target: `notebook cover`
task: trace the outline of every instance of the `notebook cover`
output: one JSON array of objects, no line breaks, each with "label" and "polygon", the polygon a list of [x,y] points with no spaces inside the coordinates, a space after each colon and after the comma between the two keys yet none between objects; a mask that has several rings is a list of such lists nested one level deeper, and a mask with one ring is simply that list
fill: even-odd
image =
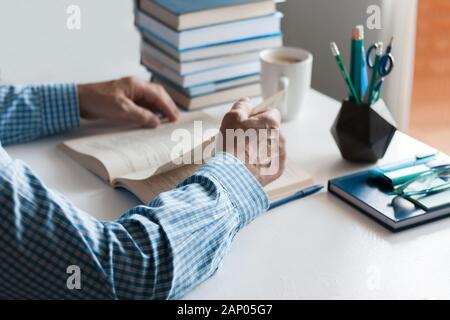
[{"label": "notebook cover", "polygon": [[[399,197],[396,202],[392,200],[397,196],[391,194],[391,191],[381,182],[382,174],[377,168],[372,170],[364,171],[330,180],[328,184],[328,190],[332,193],[351,205],[392,230],[397,231],[401,229],[409,228],[424,223],[429,222],[434,219],[425,220],[419,223],[411,221],[411,225],[396,229],[388,225],[383,221],[382,216],[386,217],[395,224],[411,219],[413,220],[423,215],[433,213],[435,210],[426,211],[421,208],[410,201]],[[351,201],[342,197],[331,190],[331,186],[338,188],[348,195],[352,197]],[[378,213],[378,217],[372,215],[363,208],[355,199],[364,203],[373,209]]]},{"label": "notebook cover", "polygon": [[248,3],[263,2],[268,0],[151,0],[155,3],[161,7],[171,12],[176,15],[180,15],[200,11],[207,10],[224,7],[246,4]]},{"label": "notebook cover", "polygon": [[[330,180],[329,184],[334,186],[342,190],[349,195],[365,203],[369,206],[377,211],[381,215],[383,215],[395,223],[425,214],[426,212],[408,201],[402,206],[395,207],[391,205],[394,195],[389,195],[389,191],[381,189],[378,182],[377,177],[373,176],[370,171],[363,172],[348,176]],[[363,209],[357,204],[352,202],[351,204],[361,210]]]}]

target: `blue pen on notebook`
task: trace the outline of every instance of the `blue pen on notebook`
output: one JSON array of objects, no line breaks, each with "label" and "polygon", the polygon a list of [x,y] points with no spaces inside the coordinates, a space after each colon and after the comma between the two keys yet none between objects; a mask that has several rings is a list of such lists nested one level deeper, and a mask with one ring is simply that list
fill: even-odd
[{"label": "blue pen on notebook", "polygon": [[287,197],[277,201],[272,202],[270,205],[268,210],[270,210],[295,200],[303,198],[318,192],[319,191],[325,187],[322,185],[315,185],[313,186],[305,189],[295,193],[290,196]]}]

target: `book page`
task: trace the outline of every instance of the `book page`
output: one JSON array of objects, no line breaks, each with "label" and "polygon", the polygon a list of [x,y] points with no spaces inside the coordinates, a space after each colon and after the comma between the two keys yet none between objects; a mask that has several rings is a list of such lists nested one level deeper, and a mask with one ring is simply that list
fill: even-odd
[{"label": "book page", "polygon": [[[166,123],[155,129],[138,129],[72,140],[65,142],[64,146],[76,152],[99,160],[108,172],[110,182],[119,177],[127,177],[139,180],[148,178],[153,175],[165,171],[160,169],[164,167],[169,171],[175,167],[169,164],[181,156],[183,151],[189,151],[201,145],[204,141],[212,138],[218,133],[219,122],[202,112],[183,113],[180,120],[175,123]],[[178,128],[182,131],[174,131]],[[178,153],[174,152],[175,147]]]},{"label": "book page", "polygon": [[269,184],[265,188],[266,192],[267,192],[271,202],[276,201],[281,199],[305,188],[309,186],[313,185],[313,181],[310,175],[303,171],[299,165],[295,162],[289,159],[287,159],[285,171],[281,177]]}]

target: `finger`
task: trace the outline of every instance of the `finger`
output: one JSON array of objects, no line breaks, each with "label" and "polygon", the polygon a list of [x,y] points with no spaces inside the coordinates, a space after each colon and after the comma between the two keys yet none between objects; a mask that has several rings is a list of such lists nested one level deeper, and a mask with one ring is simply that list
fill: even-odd
[{"label": "finger", "polygon": [[237,124],[248,119],[251,113],[252,105],[251,106],[250,101],[248,98],[244,98],[239,100],[232,106],[231,110],[227,113],[226,117],[232,120],[233,123]]},{"label": "finger", "polygon": [[146,127],[153,128],[157,127],[160,123],[159,117],[149,110],[136,104],[131,100],[125,97],[122,102],[125,113],[125,118],[135,123]]},{"label": "finger", "polygon": [[174,121],[178,119],[179,113],[178,107],[176,105],[165,89],[160,85],[152,83],[148,83],[144,81],[140,81],[137,89],[141,91],[136,94],[142,97],[139,102],[143,106],[151,110],[155,111],[159,111],[160,113],[171,121]]},{"label": "finger", "polygon": [[266,121],[277,125],[277,127],[280,125],[281,121],[281,114],[279,110],[274,108],[270,108],[266,110],[251,117],[253,118]]},{"label": "finger", "polygon": [[241,98],[233,105],[232,110],[241,110],[245,112],[249,115],[250,115],[253,108],[253,107],[249,98]]},{"label": "finger", "polygon": [[265,111],[252,116],[246,121],[245,125],[249,128],[253,128],[257,129],[264,128],[268,129],[271,128],[279,128],[281,123],[281,115],[278,109],[270,108],[272,109],[265,110]]}]

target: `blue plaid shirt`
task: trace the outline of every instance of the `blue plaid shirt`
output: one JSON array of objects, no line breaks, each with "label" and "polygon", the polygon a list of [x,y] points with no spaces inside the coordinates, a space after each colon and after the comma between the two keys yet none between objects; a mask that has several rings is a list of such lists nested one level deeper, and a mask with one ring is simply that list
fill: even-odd
[{"label": "blue plaid shirt", "polygon": [[[223,153],[216,156],[173,190],[160,195],[147,205],[142,205],[132,208],[115,221],[100,221],[76,207],[62,195],[46,187],[27,165],[20,161],[11,159],[0,144],[0,298],[86,299],[169,299],[180,298],[195,286],[213,275],[220,265],[236,234],[239,230],[268,208],[268,198],[262,187],[242,163],[231,155]],[[79,111],[76,84],[62,85],[20,86],[0,86],[0,139],[3,145],[23,142],[79,126]],[[77,275],[81,276],[78,282],[74,280]]]}]

